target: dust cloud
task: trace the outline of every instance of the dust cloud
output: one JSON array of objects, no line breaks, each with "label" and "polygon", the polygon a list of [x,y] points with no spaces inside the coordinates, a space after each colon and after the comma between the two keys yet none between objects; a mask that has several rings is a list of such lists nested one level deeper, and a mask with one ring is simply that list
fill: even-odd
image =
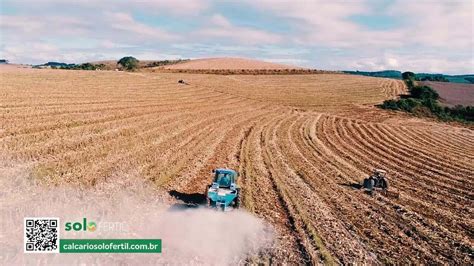
[{"label": "dust cloud", "polygon": [[[30,174],[29,165],[7,164],[3,162],[0,166],[0,239],[0,264],[9,265],[85,265],[107,265],[111,264],[130,265],[168,264],[173,265],[220,265],[245,263],[249,257],[264,253],[274,245],[274,230],[260,219],[242,210],[236,210],[226,213],[201,207],[197,208],[176,208],[176,202],[163,191],[159,191],[141,181],[134,173],[122,173],[93,189],[80,189],[66,186],[54,187],[37,184]],[[129,254],[23,254],[23,221],[24,217],[60,217],[61,238],[162,238],[162,254]],[[95,232],[82,231],[64,231],[64,222],[81,222],[83,218],[98,225]]]}]

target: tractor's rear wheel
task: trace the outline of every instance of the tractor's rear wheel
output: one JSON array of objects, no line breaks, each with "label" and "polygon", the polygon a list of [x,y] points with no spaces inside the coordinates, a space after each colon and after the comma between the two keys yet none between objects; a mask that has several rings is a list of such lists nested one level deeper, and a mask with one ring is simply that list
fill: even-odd
[{"label": "tractor's rear wheel", "polygon": [[388,190],[388,185],[389,187],[388,181],[385,179],[381,179],[379,182],[380,188],[382,188],[384,190]]},{"label": "tractor's rear wheel", "polygon": [[206,186],[205,194],[206,200],[206,205],[209,207],[211,207],[215,206],[215,202],[212,201],[208,196],[208,192],[210,187],[208,186]]},{"label": "tractor's rear wheel", "polygon": [[234,200],[234,208],[237,209],[240,207],[240,198],[238,195]]},{"label": "tractor's rear wheel", "polygon": [[240,208],[241,202],[241,189],[239,188],[237,188],[237,195],[235,199],[234,200],[234,208],[236,208],[236,209]]},{"label": "tractor's rear wheel", "polygon": [[364,178],[363,187],[366,189],[370,191],[374,188],[375,184],[375,183],[374,179],[368,178],[366,178],[365,180]]},{"label": "tractor's rear wheel", "polygon": [[208,207],[212,207],[210,208],[216,207],[216,202],[210,199],[208,199]]}]

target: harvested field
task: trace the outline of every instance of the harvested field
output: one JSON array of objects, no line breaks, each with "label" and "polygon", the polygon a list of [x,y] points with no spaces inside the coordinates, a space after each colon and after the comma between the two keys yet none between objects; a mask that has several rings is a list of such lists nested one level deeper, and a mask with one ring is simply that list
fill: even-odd
[{"label": "harvested field", "polygon": [[446,105],[450,106],[461,105],[474,105],[474,84],[455,83],[447,82],[432,82],[426,81],[420,83],[431,87],[436,90],[439,94],[441,98],[441,102]]},{"label": "harvested field", "polygon": [[[210,170],[217,167],[234,168],[240,172],[244,207],[250,212],[272,224],[278,233],[276,247],[267,253],[250,256],[253,262],[287,263],[462,264],[473,264],[474,226],[473,208],[474,192],[474,130],[467,128],[410,118],[400,114],[376,109],[372,106],[406,91],[402,81],[336,74],[304,75],[234,76],[164,73],[141,73],[46,70],[1,68],[0,73],[2,85],[0,89],[0,156],[5,161],[32,162],[34,177],[49,185],[72,185],[85,187],[114,182],[119,173],[135,173],[164,191],[176,191],[183,195],[201,194],[211,179]],[[374,168],[383,168],[389,172],[391,188],[399,197],[380,195],[370,196],[355,188]],[[190,85],[178,85],[178,79],[185,79]]]}]

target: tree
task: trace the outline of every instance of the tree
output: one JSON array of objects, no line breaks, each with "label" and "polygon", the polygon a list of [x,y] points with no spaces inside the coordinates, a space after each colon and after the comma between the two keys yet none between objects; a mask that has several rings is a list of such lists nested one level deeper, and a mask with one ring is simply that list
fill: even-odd
[{"label": "tree", "polygon": [[95,70],[96,68],[96,66],[90,63],[84,63],[80,65],[79,68],[79,69],[86,70]]},{"label": "tree", "polygon": [[405,83],[408,88],[409,91],[411,91],[414,86],[415,88],[415,82],[411,79],[405,79]]},{"label": "tree", "polygon": [[400,109],[405,111],[410,112],[416,107],[422,105],[418,101],[412,98],[407,98],[405,99],[400,99],[397,104],[399,108]]},{"label": "tree", "polygon": [[405,80],[410,80],[415,78],[415,74],[412,72],[407,71],[407,72],[402,73],[402,78]]},{"label": "tree", "polygon": [[139,60],[131,56],[127,56],[120,59],[117,63],[117,64],[122,66],[124,69],[129,70],[134,70],[138,68],[138,66]]},{"label": "tree", "polygon": [[421,99],[427,99],[438,100],[439,98],[439,94],[435,90],[428,86],[414,86],[410,91],[411,97]]},{"label": "tree", "polygon": [[391,99],[389,100],[385,100],[381,106],[381,108],[386,109],[397,110],[399,109],[398,102],[398,101]]}]

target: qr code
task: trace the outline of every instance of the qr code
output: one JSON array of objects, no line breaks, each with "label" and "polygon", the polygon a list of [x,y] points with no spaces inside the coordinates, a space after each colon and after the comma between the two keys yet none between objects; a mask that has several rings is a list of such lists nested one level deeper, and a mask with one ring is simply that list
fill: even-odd
[{"label": "qr code", "polygon": [[24,253],[59,253],[59,218],[43,217],[32,217],[24,219]]}]

